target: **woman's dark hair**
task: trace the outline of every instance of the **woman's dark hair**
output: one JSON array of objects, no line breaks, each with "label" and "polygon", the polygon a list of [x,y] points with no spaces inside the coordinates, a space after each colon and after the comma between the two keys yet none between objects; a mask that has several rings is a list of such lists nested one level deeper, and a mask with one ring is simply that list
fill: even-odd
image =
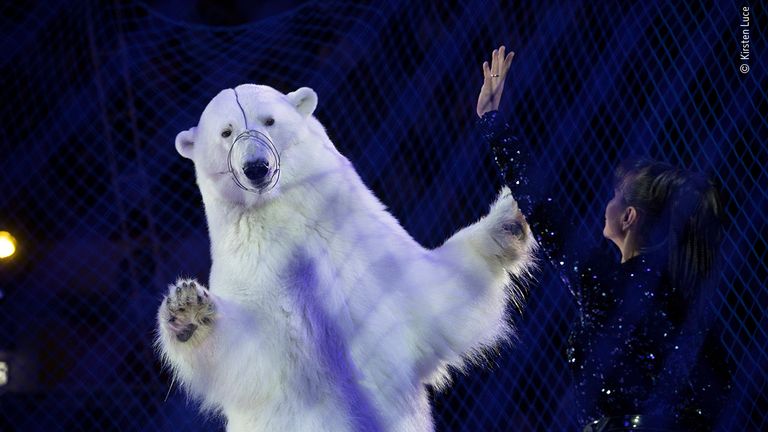
[{"label": "woman's dark hair", "polygon": [[669,164],[648,159],[633,159],[620,164],[615,171],[614,185],[621,193],[625,205],[636,207],[640,213],[639,234],[641,253],[660,249],[667,253],[668,268],[672,282],[680,289],[689,302],[695,303],[708,297],[708,286],[717,267],[723,232],[723,210],[717,189],[712,182],[700,173],[677,168]]}]

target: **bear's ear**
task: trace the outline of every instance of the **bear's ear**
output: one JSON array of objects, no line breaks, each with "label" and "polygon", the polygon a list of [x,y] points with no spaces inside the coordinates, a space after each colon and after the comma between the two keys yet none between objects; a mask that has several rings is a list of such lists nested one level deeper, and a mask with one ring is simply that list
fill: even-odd
[{"label": "bear's ear", "polygon": [[311,115],[317,107],[318,99],[317,94],[310,88],[306,87],[302,87],[293,92],[286,94],[290,102],[297,110],[300,113],[305,117]]},{"label": "bear's ear", "polygon": [[177,134],[175,141],[175,146],[177,151],[181,156],[185,158],[192,159],[192,153],[194,142],[196,138],[196,133],[197,127],[193,127]]}]

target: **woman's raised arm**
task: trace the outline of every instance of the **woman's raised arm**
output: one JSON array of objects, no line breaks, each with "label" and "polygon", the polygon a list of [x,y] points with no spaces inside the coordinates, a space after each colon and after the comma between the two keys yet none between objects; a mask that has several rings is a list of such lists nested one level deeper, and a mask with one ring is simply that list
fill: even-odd
[{"label": "woman's raised arm", "polygon": [[566,235],[573,232],[574,222],[558,204],[542,196],[542,188],[529,184],[529,179],[533,172],[531,151],[524,140],[519,140],[509,125],[502,120],[498,110],[506,78],[515,53],[505,54],[505,47],[501,46],[492,53],[491,64],[483,63],[484,81],[478,97],[477,112],[478,116],[477,123],[484,139],[492,152],[495,165],[505,184],[509,188],[528,222],[542,254],[558,273],[560,278],[580,302],[581,295],[579,285],[579,261],[564,243]]}]

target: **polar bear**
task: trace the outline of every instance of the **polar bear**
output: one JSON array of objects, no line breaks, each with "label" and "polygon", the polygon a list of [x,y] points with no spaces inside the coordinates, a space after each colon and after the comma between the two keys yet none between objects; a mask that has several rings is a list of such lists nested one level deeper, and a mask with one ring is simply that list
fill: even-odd
[{"label": "polar bear", "polygon": [[[175,145],[180,155],[193,161],[207,219],[211,243],[212,265],[208,289],[195,280],[181,279],[171,285],[158,310],[157,348],[163,360],[190,395],[199,400],[203,410],[226,416],[228,431],[429,431],[434,429],[425,384],[444,385],[447,366],[461,367],[511,335],[504,313],[506,302],[521,300],[521,289],[510,281],[510,275],[523,275],[531,265],[535,241],[509,190],[504,188],[486,216],[453,235],[438,248],[428,250],[415,241],[364,184],[349,161],[338,152],[314,114],[318,101],[316,93],[306,86],[286,95],[265,85],[245,84],[219,92],[204,109],[198,125],[177,135]],[[248,133],[260,135],[267,146],[235,151],[234,140]]]}]

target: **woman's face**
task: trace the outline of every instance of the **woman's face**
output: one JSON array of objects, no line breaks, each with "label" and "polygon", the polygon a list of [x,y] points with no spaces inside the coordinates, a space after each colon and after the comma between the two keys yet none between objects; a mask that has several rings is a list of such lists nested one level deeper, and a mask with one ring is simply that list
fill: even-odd
[{"label": "woman's face", "polygon": [[626,236],[626,231],[623,230],[621,221],[625,208],[620,190],[615,188],[613,197],[607,204],[605,210],[605,225],[603,231],[604,237],[612,241],[618,247],[621,249],[624,243]]}]

